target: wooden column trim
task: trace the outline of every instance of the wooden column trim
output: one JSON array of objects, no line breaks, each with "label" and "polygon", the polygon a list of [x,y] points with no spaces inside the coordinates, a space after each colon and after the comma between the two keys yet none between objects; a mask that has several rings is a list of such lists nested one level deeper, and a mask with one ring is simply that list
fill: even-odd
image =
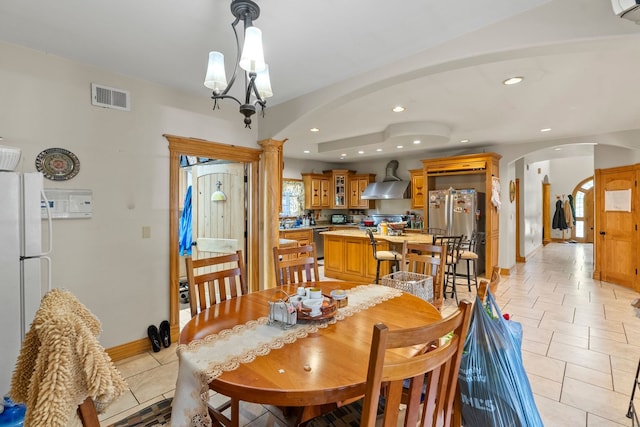
[{"label": "wooden column trim", "polygon": [[262,212],[262,218],[263,238],[261,262],[261,281],[258,285],[260,289],[274,287],[276,282],[273,264],[273,247],[278,246],[279,238],[279,215],[281,207],[281,194],[283,161],[282,148],[287,139],[281,141],[272,139],[267,139],[257,142],[263,148],[262,165],[260,179],[260,185],[263,197],[261,202]]}]

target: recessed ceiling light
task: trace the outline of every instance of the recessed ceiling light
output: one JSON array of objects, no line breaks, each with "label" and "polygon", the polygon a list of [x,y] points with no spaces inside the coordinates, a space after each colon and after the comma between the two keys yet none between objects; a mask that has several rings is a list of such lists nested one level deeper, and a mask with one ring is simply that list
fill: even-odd
[{"label": "recessed ceiling light", "polygon": [[522,82],[524,78],[520,76],[513,76],[515,77],[511,77],[503,81],[503,84],[506,85],[513,85],[518,84]]},{"label": "recessed ceiling light", "polygon": [[541,131],[539,132],[548,132],[552,130],[551,128],[544,128],[539,130]]},{"label": "recessed ceiling light", "polygon": [[553,149],[556,151],[560,151],[563,149],[559,147],[557,147]]},{"label": "recessed ceiling light", "polygon": [[340,154],[341,157],[345,157],[348,155],[345,153]]},{"label": "recessed ceiling light", "polygon": [[305,154],[309,154],[310,152],[310,150],[305,150],[303,151]]},{"label": "recessed ceiling light", "polygon": [[364,154],[364,151],[360,150],[359,152],[358,150],[358,154]]},{"label": "recessed ceiling light", "polygon": [[416,145],[421,143],[421,140],[415,140],[414,139],[413,144],[417,144]]},{"label": "recessed ceiling light", "polygon": [[309,130],[312,132],[319,132],[319,128],[314,128],[316,127],[312,128]]},{"label": "recessed ceiling light", "polygon": [[380,148],[376,149],[377,152],[381,152],[384,151]]},{"label": "recessed ceiling light", "polygon": [[396,113],[405,111],[405,108],[402,106],[395,106],[392,110],[393,112],[397,112]]},{"label": "recessed ceiling light", "polygon": [[467,139],[463,139],[459,141],[462,143],[467,143],[471,141]]},{"label": "recessed ceiling light", "polygon": [[404,147],[401,145],[397,145],[396,148],[401,149]]}]

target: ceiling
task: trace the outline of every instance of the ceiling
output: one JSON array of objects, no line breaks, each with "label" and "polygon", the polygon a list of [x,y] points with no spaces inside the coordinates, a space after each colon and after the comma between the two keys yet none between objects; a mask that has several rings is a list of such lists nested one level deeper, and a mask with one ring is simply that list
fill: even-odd
[{"label": "ceiling", "polygon": [[[259,138],[287,139],[284,156],[336,162],[408,157],[447,151],[471,151],[490,146],[554,140],[580,142],[569,151],[574,155],[588,153],[601,135],[639,128],[640,101],[633,83],[640,73],[640,26],[614,15],[610,0],[487,0],[466,1],[406,0],[397,3],[386,0],[257,0],[262,12],[254,24],[262,29],[266,61],[269,65],[274,96],[269,98],[265,117],[256,119]],[[15,0],[0,2],[0,40],[40,50],[122,74],[166,85],[207,98],[211,93],[202,85],[209,50],[221,50],[229,62],[235,55],[230,0],[191,0],[185,3],[166,0],[112,0],[108,2],[89,2],[85,0]],[[521,84],[506,87],[501,81],[515,75],[525,77]],[[221,102],[222,109],[238,109],[233,100]],[[397,104],[407,108],[402,114],[390,111]],[[243,117],[238,113],[238,132],[243,132]],[[233,73],[228,62],[226,75]],[[214,115],[218,112],[207,110],[202,113]]]}]

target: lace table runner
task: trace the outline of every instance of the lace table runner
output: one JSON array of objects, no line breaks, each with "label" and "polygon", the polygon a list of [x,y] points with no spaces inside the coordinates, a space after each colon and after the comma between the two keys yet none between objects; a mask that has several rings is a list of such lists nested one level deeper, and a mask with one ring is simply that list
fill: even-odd
[{"label": "lace table runner", "polygon": [[308,323],[299,323],[287,329],[267,324],[267,316],[234,327],[178,347],[179,368],[172,410],[172,425],[179,426],[207,427],[211,426],[206,404],[209,396],[209,383],[224,372],[237,369],[241,363],[249,363],[257,357],[266,355],[273,349],[280,348],[327,326],[384,301],[402,295],[402,291],[390,287],[375,285],[363,285],[347,290],[350,305],[338,309],[337,315],[330,319]]}]

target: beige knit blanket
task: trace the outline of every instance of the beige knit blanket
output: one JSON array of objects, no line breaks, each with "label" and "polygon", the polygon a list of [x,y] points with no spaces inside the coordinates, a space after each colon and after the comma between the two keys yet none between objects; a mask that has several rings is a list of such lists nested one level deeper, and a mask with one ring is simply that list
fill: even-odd
[{"label": "beige knit blanket", "polygon": [[68,291],[60,289],[53,289],[44,296],[23,344],[12,379],[10,395],[15,402],[22,402],[26,404],[25,426],[36,427],[64,427],[70,425],[81,425],[76,413],[77,406],[90,396],[94,399],[97,411],[101,412],[127,389],[126,384],[97,338],[102,329],[98,319]]}]

